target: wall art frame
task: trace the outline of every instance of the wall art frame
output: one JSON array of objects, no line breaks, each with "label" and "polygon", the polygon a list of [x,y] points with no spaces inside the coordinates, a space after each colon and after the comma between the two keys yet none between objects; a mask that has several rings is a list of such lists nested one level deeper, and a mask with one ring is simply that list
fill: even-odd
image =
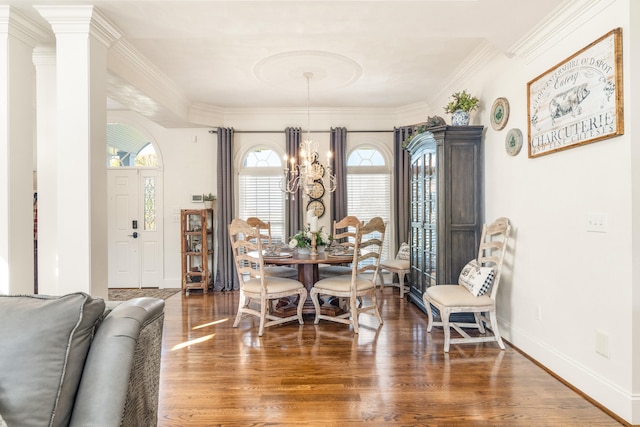
[{"label": "wall art frame", "polygon": [[491,124],[493,129],[497,131],[504,129],[508,121],[509,115],[509,103],[507,98],[501,97],[495,100],[492,106],[490,114],[490,118]]},{"label": "wall art frame", "polygon": [[622,60],[622,28],[616,28],[527,83],[528,107],[528,157],[533,158],[624,134]]}]

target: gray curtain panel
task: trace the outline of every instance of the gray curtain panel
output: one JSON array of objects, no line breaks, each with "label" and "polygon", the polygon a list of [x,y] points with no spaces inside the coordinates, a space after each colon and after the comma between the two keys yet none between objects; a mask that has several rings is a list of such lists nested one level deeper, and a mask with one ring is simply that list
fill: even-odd
[{"label": "gray curtain panel", "polygon": [[338,221],[347,216],[347,155],[346,151],[347,137],[347,129],[342,126],[337,128],[331,128],[330,141],[330,149],[333,154],[332,159],[331,167],[336,179],[336,188],[335,192],[331,194],[331,217],[330,219],[331,227],[333,227],[333,220]]},{"label": "gray curtain panel", "polygon": [[[301,230],[302,218],[302,209],[305,208],[301,205],[302,201],[302,193],[300,190],[294,195],[291,194],[283,196],[288,197],[284,200],[286,204],[285,209],[285,242],[299,230]],[[295,158],[297,165],[299,160],[299,148],[301,140],[301,128],[295,128],[289,127],[285,129],[286,141],[286,155],[290,158]]]},{"label": "gray curtain panel", "polygon": [[396,248],[400,247],[401,243],[408,242],[410,230],[410,208],[409,204],[410,196],[410,157],[407,151],[402,148],[402,144],[407,136],[415,132],[412,126],[404,126],[406,127],[394,128],[394,166],[393,164],[395,202],[393,205],[395,222],[395,226]]},{"label": "gray curtain panel", "polygon": [[218,245],[216,253],[216,263],[217,267],[214,285],[214,290],[218,291],[225,290],[239,290],[239,285],[228,233],[228,224],[233,220],[233,208],[235,204],[233,166],[233,144],[234,128],[218,128],[217,134],[218,138],[217,163],[217,237]]}]

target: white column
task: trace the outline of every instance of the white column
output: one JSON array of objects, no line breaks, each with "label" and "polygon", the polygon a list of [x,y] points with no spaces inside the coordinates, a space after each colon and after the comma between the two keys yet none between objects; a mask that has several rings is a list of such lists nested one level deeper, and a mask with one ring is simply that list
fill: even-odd
[{"label": "white column", "polygon": [[57,170],[58,164],[55,160],[57,155],[56,96],[56,61],[54,45],[40,45],[35,48],[33,54],[33,61],[36,71],[36,109],[37,121],[36,134],[38,210],[38,294],[55,295],[60,294],[58,287],[57,266],[58,251],[57,230]]},{"label": "white column", "polygon": [[0,4],[0,294],[34,293],[33,213],[34,129],[35,114],[33,104],[35,74],[31,58],[33,48],[40,37],[46,37],[46,33],[9,6]]},{"label": "white column", "polygon": [[107,190],[106,167],[106,103],[107,47],[121,35],[94,6],[36,6],[37,10],[51,25],[56,37],[57,121],[56,159],[57,165],[57,256],[58,280],[57,287],[60,294],[79,291],[107,298]]}]

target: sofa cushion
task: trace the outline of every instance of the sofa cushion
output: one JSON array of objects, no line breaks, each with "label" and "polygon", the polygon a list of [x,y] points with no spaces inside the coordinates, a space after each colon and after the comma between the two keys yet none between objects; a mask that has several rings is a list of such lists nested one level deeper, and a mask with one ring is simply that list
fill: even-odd
[{"label": "sofa cushion", "polygon": [[480,266],[476,260],[468,262],[462,270],[459,277],[459,285],[465,286],[469,291],[472,294],[477,297],[483,295],[490,287],[493,282],[494,276],[494,267],[488,267]]},{"label": "sofa cushion", "polygon": [[106,308],[103,299],[94,299],[83,293],[75,293],[59,297],[39,296],[0,296],[0,383],[0,412],[8,426],[65,426],[69,424],[76,393],[95,326]]}]

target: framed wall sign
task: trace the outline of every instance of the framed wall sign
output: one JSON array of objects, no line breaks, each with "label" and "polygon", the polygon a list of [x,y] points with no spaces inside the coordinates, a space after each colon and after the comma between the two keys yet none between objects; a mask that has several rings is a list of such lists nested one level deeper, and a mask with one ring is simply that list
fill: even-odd
[{"label": "framed wall sign", "polygon": [[531,158],[624,134],[622,72],[622,29],[616,28],[528,83],[528,143],[529,157]]}]

